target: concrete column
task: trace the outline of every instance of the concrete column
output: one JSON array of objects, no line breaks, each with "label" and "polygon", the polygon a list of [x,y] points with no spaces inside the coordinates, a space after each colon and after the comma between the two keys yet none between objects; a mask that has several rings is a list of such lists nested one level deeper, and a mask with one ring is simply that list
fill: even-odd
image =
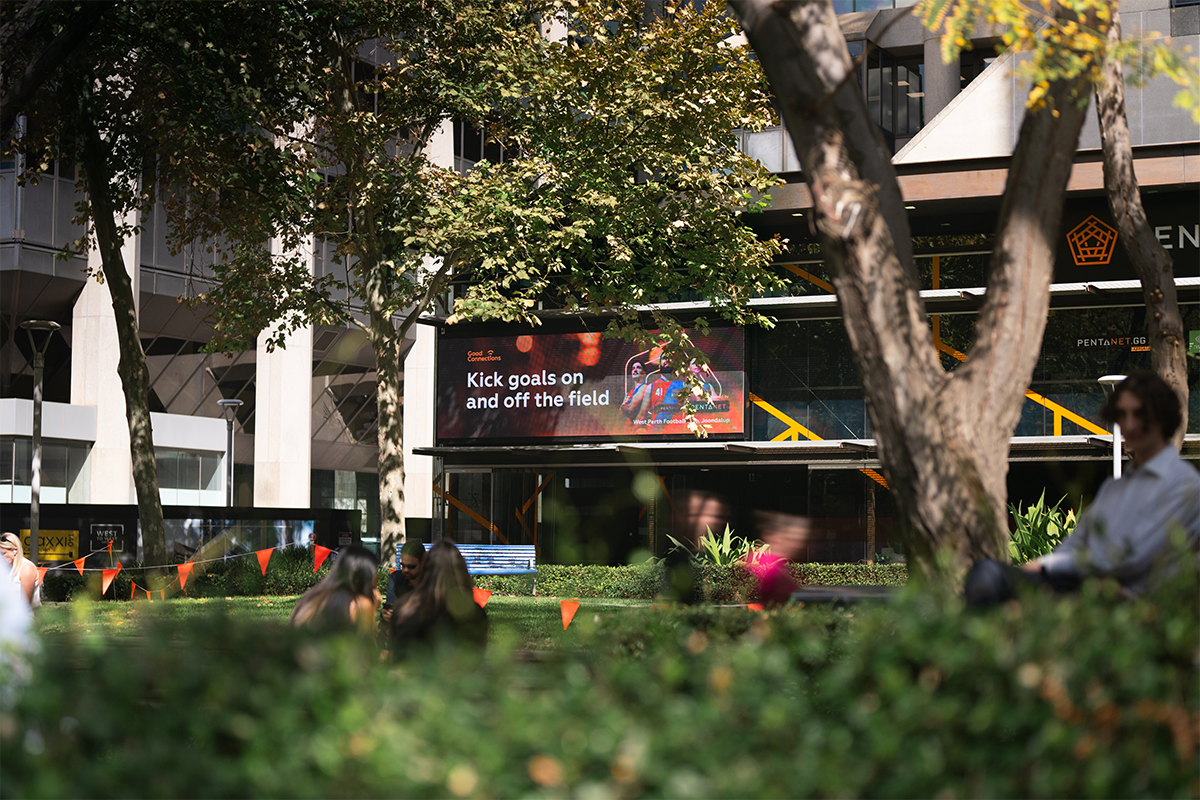
[{"label": "concrete column", "polygon": [[435,359],[437,330],[431,326],[417,324],[408,334],[416,340],[408,353],[403,366],[404,382],[403,406],[405,412],[403,429],[406,473],[405,486],[405,513],[408,536],[428,538],[428,526],[433,514],[433,501],[434,457],[415,455],[411,451],[417,447],[428,447],[434,445],[435,375]]},{"label": "concrete column", "polygon": [[430,138],[426,151],[432,163],[442,168],[453,169],[454,165],[454,157],[453,124],[451,120],[444,120]]},{"label": "concrete column", "polygon": [[[312,327],[305,327],[288,336],[285,347],[268,352],[265,344],[267,333],[260,335],[257,348],[254,441],[254,507],[309,508],[311,504],[312,374],[313,342]],[[310,240],[302,248],[312,270],[312,244]],[[272,242],[273,251],[279,243]]]},{"label": "concrete column", "polygon": [[951,102],[961,91],[961,74],[960,59],[956,57],[949,65],[942,62],[940,34],[926,30],[924,45],[924,123],[927,124]]},{"label": "concrete column", "polygon": [[[96,407],[96,439],[89,458],[90,476],[89,499],[94,504],[136,504],[136,491],[133,483],[128,424],[125,413],[125,400],[118,372],[119,350],[113,307],[108,285],[89,278],[74,307],[72,321],[71,404]],[[132,279],[135,302],[140,302],[140,236],[135,234],[126,240],[121,251],[125,266]],[[94,246],[87,254],[89,271],[96,273],[101,271],[101,257]],[[132,214],[125,222],[135,226],[138,217]]]}]

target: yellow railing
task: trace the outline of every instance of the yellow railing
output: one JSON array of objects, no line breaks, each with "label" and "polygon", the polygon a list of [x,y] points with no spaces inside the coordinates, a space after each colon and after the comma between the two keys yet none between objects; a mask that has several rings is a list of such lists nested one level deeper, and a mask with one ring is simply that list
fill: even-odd
[{"label": "yellow railing", "polygon": [[[1088,431],[1101,436],[1111,435],[1111,432],[1063,406],[1031,390],[1027,390],[1024,396],[1053,412],[1053,436],[1062,436],[1062,423],[1065,418]],[[764,400],[751,395],[752,401],[789,426],[771,441],[798,440],[800,434],[813,441],[822,439]],[[965,354],[942,342],[940,332],[940,315],[932,315],[931,322],[935,348],[964,363],[967,358]],[[829,292],[834,293],[834,287],[827,282],[796,266],[784,264],[785,268],[802,278]],[[932,256],[932,288],[939,289],[940,277],[940,256]]]}]

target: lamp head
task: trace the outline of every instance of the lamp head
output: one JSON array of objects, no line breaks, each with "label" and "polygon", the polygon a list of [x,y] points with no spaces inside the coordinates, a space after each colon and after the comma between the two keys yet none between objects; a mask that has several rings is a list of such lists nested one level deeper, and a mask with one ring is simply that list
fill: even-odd
[{"label": "lamp head", "polygon": [[226,421],[232,421],[234,415],[239,407],[243,405],[243,401],[239,399],[221,399],[217,401],[222,410],[222,413]]},{"label": "lamp head", "polygon": [[1106,375],[1099,378],[1098,380],[1104,387],[1106,395],[1111,393],[1114,387],[1125,380],[1127,376],[1113,374],[1115,375]]},{"label": "lamp head", "polygon": [[48,320],[26,320],[19,323],[19,327],[29,330],[34,330],[57,331],[61,330],[61,325],[56,322]]}]

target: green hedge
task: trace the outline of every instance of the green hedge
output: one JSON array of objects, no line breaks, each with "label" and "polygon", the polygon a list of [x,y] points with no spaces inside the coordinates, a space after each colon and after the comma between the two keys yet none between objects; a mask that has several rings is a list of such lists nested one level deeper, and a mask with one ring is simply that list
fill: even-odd
[{"label": "green hedge", "polygon": [[[638,565],[613,567],[589,565],[568,566],[544,564],[538,566],[536,589],[539,596],[652,599],[660,592],[663,582],[661,565],[647,563]],[[903,585],[907,579],[906,565],[827,564],[793,564],[789,569],[799,585]],[[755,581],[739,566],[701,564],[696,567],[704,598],[710,602],[751,602],[758,599]],[[528,595],[533,592],[533,576],[476,576],[476,582],[481,588],[513,595]]]},{"label": "green hedge", "polygon": [[[314,560],[313,550],[309,548],[284,548],[273,551],[265,576],[254,553],[211,563],[204,572],[194,571],[186,582],[185,595],[192,597],[281,596],[302,594],[328,574],[332,560],[326,560],[315,573],[313,568]],[[50,601],[65,601],[79,594],[100,597],[101,573],[88,572],[82,577],[72,568],[48,574],[42,597]],[[130,596],[132,582],[144,590],[152,584],[141,568],[122,569],[105,595],[107,599],[128,600]],[[390,569],[384,566],[379,575],[379,589],[383,591]],[[178,574],[173,567],[166,570],[167,579],[174,581]]]},{"label": "green hedge", "polygon": [[[183,631],[167,630],[135,647],[82,634],[50,640],[23,686],[0,674],[0,750],[5,796],[320,797],[1009,797],[1185,797],[1197,794],[1200,610],[1195,571],[1150,600],[1130,602],[1098,583],[1066,599],[1041,594],[986,612],[965,611],[957,599],[902,591],[892,603],[853,610],[789,609],[757,614],[740,609],[587,609],[565,633],[559,657],[532,662],[496,648],[477,670],[444,661],[418,660],[395,668],[379,662],[373,649],[344,639],[312,640],[281,626],[247,626],[214,603],[214,614]],[[78,628],[86,629],[87,604],[80,604]]]},{"label": "green hedge", "polygon": [[[314,574],[312,549],[290,548],[273,552],[265,577],[253,554],[211,564],[205,573],[191,575],[186,586],[186,595],[195,597],[269,596],[302,594],[328,573],[328,561]],[[651,599],[658,595],[663,585],[661,566],[649,562],[632,566],[564,565],[543,564],[538,567],[536,589],[539,596]],[[798,584],[806,585],[903,585],[908,578],[905,565],[828,564],[794,564],[789,567]],[[754,581],[740,566],[701,564],[696,567],[704,598],[710,602],[752,602],[758,599]],[[80,592],[99,597],[100,573],[88,572],[84,578],[72,570],[58,570],[46,582],[43,597],[50,601],[64,601]],[[510,595],[532,595],[534,576],[476,576],[476,584],[482,588]],[[144,588],[150,583],[140,569],[131,569],[120,572],[105,597],[122,600],[130,598],[131,581]],[[379,586],[382,593],[391,566],[383,566],[380,573]]]}]

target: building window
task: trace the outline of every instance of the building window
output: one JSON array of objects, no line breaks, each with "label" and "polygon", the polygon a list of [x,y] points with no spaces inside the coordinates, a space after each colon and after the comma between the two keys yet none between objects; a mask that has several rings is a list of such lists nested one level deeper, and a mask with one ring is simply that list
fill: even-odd
[{"label": "building window", "polygon": [[224,505],[225,499],[222,480],[223,474],[221,467],[223,458],[220,453],[157,449],[155,453],[161,500],[164,505],[182,505],[215,506]]},{"label": "building window", "polygon": [[466,174],[478,161],[485,160],[493,164],[499,164],[511,157],[511,153],[506,154],[506,149],[503,144],[489,137],[487,124],[476,126],[457,118],[453,123],[454,167],[459,173]]},{"label": "building window", "polygon": [[[90,445],[86,443],[43,439],[42,445],[40,502],[49,504],[76,503],[88,503],[88,460]],[[27,504],[32,500],[32,439],[19,437],[1,437],[0,442],[0,502]]]}]

